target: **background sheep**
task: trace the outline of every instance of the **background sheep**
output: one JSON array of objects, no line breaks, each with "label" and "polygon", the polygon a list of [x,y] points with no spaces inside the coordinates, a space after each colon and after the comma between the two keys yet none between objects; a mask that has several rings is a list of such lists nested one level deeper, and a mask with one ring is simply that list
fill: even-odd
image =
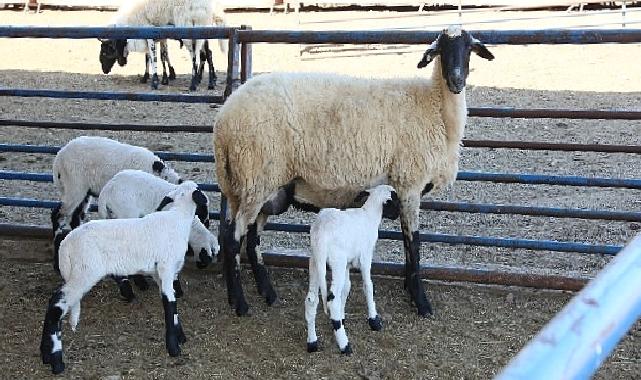
[{"label": "background sheep", "polygon": [[177,183],[181,181],[177,173],[150,151],[145,148],[121,143],[117,141],[101,137],[80,136],[70,141],[57,153],[53,163],[53,181],[61,194],[61,205],[52,211],[52,224],[54,235],[54,266],[57,270],[57,251],[68,218],[70,217],[69,225],[72,229],[77,227],[85,217],[89,203],[90,197],[98,197],[102,189],[109,180],[120,171],[126,169],[139,169],[156,175],[172,183]]},{"label": "background sheep", "polygon": [[[483,44],[459,28],[451,28],[442,32],[428,48],[418,66],[423,67],[433,60],[435,64],[431,79],[364,79],[328,74],[273,73],[254,77],[231,95],[220,109],[215,123],[214,134],[217,177],[222,190],[229,203],[221,229],[226,275],[228,288],[238,313],[246,312],[247,306],[242,292],[238,264],[234,270],[232,261],[239,253],[241,240],[253,241],[255,231],[261,230],[268,217],[261,208],[293,183],[296,202],[317,207],[347,207],[355,193],[379,184],[388,183],[396,189],[401,203],[401,224],[406,254],[406,270],[405,285],[418,309],[419,315],[428,315],[432,310],[420,280],[419,234],[418,215],[421,195],[434,188],[439,189],[453,183],[457,173],[460,146],[466,119],[465,84],[469,69],[469,58],[471,50],[487,60],[494,57]],[[267,275],[261,279],[264,289],[272,289]],[[257,261],[247,251],[250,261]]]},{"label": "background sheep", "polygon": [[[141,217],[155,211],[160,211],[169,207],[174,200],[168,195],[179,187],[149,173],[139,170],[123,170],[110,179],[102,190],[98,199],[98,212],[100,217],[104,219],[135,218]],[[189,247],[188,252],[197,253],[197,267],[204,268],[211,262],[212,256],[218,254],[219,248],[217,239],[207,228],[210,224],[208,208],[209,200],[203,192],[204,203],[198,204],[189,237]],[[128,278],[116,277],[121,295],[129,301],[133,301],[135,297]],[[134,279],[138,288],[147,289],[145,278],[141,276]],[[179,280],[177,278],[174,283],[174,289],[178,298],[182,297],[182,291]]]},{"label": "background sheep", "polygon": [[171,194],[174,206],[170,210],[151,213],[141,218],[129,219],[100,220],[92,221],[70,232],[60,246],[60,267],[64,285],[54,293],[49,302],[44,321],[40,348],[41,358],[44,364],[50,364],[53,373],[59,373],[63,371],[61,331],[61,321],[69,310],[71,328],[75,331],[80,315],[80,303],[83,296],[99,281],[107,275],[127,275],[139,273],[151,274],[157,279],[161,292],[165,316],[166,330],[166,347],[170,356],[180,355],[180,345],[186,341],[184,333],[178,317],[173,287],[173,280],[184,264],[184,253],[186,249],[189,233],[197,204],[204,204],[204,197],[193,181],[186,181]]},{"label": "background sheep", "polygon": [[[318,344],[315,326],[316,312],[319,299],[319,287],[326,314],[329,302],[331,322],[335,333],[335,337],[341,353],[348,354],[352,352],[344,326],[346,301],[350,291],[351,285],[349,270],[352,266],[360,269],[363,281],[363,286],[368,308],[368,322],[371,329],[378,332],[382,327],[382,321],[376,310],[373,293],[373,284],[371,278],[371,269],[372,255],[378,236],[378,228],[382,218],[383,204],[392,200],[393,189],[387,185],[380,185],[369,191],[369,197],[362,207],[340,210],[331,208],[321,210],[317,218],[311,225],[310,234],[312,253],[309,260],[309,289],[305,303],[305,315],[308,329],[307,348],[308,352],[318,351]],[[332,276],[330,291],[328,296],[325,274],[327,264],[331,268]]]},{"label": "background sheep", "polygon": [[[179,27],[200,26],[211,26],[215,21],[217,25],[223,25],[222,9],[215,0],[133,0],[122,5],[114,18],[113,24],[119,26],[175,26]],[[151,88],[157,90],[159,81],[157,75],[155,45],[155,41],[151,39],[145,40],[102,40],[100,59],[104,74],[109,73],[116,60],[122,66],[127,63],[127,55],[129,51],[144,51],[152,71]],[[209,71],[209,89],[214,89],[216,77],[211,54],[207,40],[184,40],[180,43],[184,43],[190,52],[192,60],[192,78],[190,90],[196,90],[197,86],[201,81],[204,68],[204,61],[207,60]],[[167,84],[169,80],[165,81],[164,62],[163,63],[163,84]],[[214,12],[221,13],[215,17]],[[200,61],[196,62],[198,53]],[[165,47],[165,57],[168,61]],[[162,55],[162,41],[161,43],[161,57]]]}]

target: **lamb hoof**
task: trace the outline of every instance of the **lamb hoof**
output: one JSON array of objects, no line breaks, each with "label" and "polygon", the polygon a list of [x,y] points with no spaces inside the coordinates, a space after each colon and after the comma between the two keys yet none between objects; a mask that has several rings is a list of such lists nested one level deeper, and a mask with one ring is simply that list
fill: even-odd
[{"label": "lamb hoof", "polygon": [[351,356],[352,352],[353,353],[350,342],[344,348],[340,350],[341,354],[343,354],[347,356]]},{"label": "lamb hoof", "polygon": [[209,85],[208,83],[208,88],[209,90],[213,90],[215,89],[215,85],[210,83]]},{"label": "lamb hoof", "polygon": [[168,354],[172,357],[176,357],[180,355],[181,351],[179,344],[179,340],[177,335],[173,336],[167,340],[166,346]]},{"label": "lamb hoof", "polygon": [[145,84],[147,83],[149,78],[149,74],[147,73],[146,72],[144,76],[140,78],[140,82],[141,84]]},{"label": "lamb hoof", "polygon": [[[43,364],[47,365],[51,363],[51,358],[49,353],[41,352],[41,357]],[[41,350],[42,352],[42,349]]]},{"label": "lamb hoof", "polygon": [[192,83],[189,88],[190,91],[196,91],[197,89],[197,85]]},{"label": "lamb hoof", "polygon": [[382,321],[381,317],[378,315],[377,314],[375,318],[368,318],[368,323],[372,331],[379,331],[383,329]]},{"label": "lamb hoof", "polygon": [[176,74],[174,68],[171,66],[169,66],[169,79],[172,80],[176,79]]},{"label": "lamb hoof", "polygon": [[157,90],[159,86],[159,79],[157,74],[154,74],[152,77],[151,83],[151,87],[153,90]]},{"label": "lamb hoof", "polygon": [[241,303],[243,304],[237,305],[236,310],[236,315],[240,317],[249,315],[249,306],[245,303]]},{"label": "lamb hoof", "polygon": [[169,84],[169,80],[166,74],[163,74],[161,81],[162,86],[163,85],[167,85]]},{"label": "lamb hoof", "polygon": [[319,348],[318,345],[318,341],[313,341],[315,342],[307,342],[307,352],[310,353],[317,352]]},{"label": "lamb hoof", "polygon": [[272,288],[271,291],[268,292],[266,296],[266,302],[268,306],[272,306],[278,302],[278,297],[274,290]]},{"label": "lamb hoof", "polygon": [[168,348],[168,354],[172,357],[176,357],[180,356],[181,350],[179,346],[174,347],[176,348]]},{"label": "lamb hoof", "polygon": [[50,356],[51,361],[51,365],[52,373],[55,374],[59,374],[63,372],[65,368],[65,365],[62,360],[62,351],[58,351],[54,353]]}]

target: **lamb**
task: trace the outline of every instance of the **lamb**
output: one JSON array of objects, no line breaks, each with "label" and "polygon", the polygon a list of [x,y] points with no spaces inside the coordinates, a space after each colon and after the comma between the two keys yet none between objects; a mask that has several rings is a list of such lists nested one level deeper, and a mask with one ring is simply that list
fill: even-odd
[{"label": "lamb", "polygon": [[[314,352],[318,350],[318,343],[315,326],[316,312],[319,300],[319,287],[326,314],[329,302],[331,322],[335,333],[335,337],[341,353],[351,354],[352,350],[344,326],[346,301],[350,291],[351,285],[349,273],[350,267],[356,267],[360,269],[363,281],[363,286],[368,308],[368,322],[371,329],[377,331],[382,330],[382,320],[377,312],[374,300],[371,273],[372,254],[378,237],[378,227],[381,221],[384,202],[392,200],[393,188],[388,185],[380,185],[368,191],[370,196],[362,207],[343,210],[328,208],[321,210],[311,227],[310,234],[312,253],[309,260],[309,289],[305,302],[305,315],[308,329],[307,352]],[[332,272],[331,288],[328,296],[325,276],[327,264]]]},{"label": "lamb", "polygon": [[[136,218],[164,209],[174,201],[167,195],[179,187],[144,171],[127,169],[120,172],[110,179],[103,188],[98,199],[98,215],[103,219]],[[205,203],[197,206],[189,237],[189,245],[188,252],[197,252],[197,266],[204,269],[211,261],[212,256],[217,254],[219,250],[218,240],[208,229],[210,222],[208,208],[209,200],[203,192]],[[130,283],[126,278],[116,278],[122,296],[130,302],[135,299]],[[138,277],[133,280],[139,288],[146,289],[146,282],[144,277]],[[175,279],[174,286],[178,299],[182,295],[182,291],[179,280]]]},{"label": "lamb", "polygon": [[54,269],[58,267],[57,252],[64,230],[67,226],[67,218],[71,218],[69,225],[71,229],[76,228],[85,218],[90,198],[99,196],[102,189],[109,180],[120,171],[124,169],[139,169],[156,175],[171,183],[180,183],[181,179],[176,172],[153,153],[145,148],[121,143],[104,137],[80,136],[67,143],[57,154],[53,163],[53,179],[54,183],[61,193],[61,205],[53,210],[51,215],[54,237]]},{"label": "lamb", "polygon": [[160,287],[164,310],[166,329],[166,347],[170,356],[179,356],[181,344],[187,341],[178,317],[173,285],[173,280],[182,268],[192,223],[197,205],[206,203],[203,195],[193,181],[185,181],[169,195],[174,199],[173,206],[169,211],[154,212],[141,218],[96,220],[85,224],[70,232],[60,246],[60,270],[65,284],[53,293],[45,315],[40,348],[41,358],[44,364],[50,364],[54,374],[61,373],[64,369],[62,357],[61,321],[69,311],[71,328],[75,331],[80,315],[80,304],[82,297],[99,281],[107,275],[118,275],[122,276],[143,273],[153,275]]},{"label": "lamb", "polygon": [[433,189],[441,189],[454,183],[458,169],[459,152],[466,119],[465,83],[469,70],[470,51],[488,60],[494,59],[492,53],[468,32],[454,26],[442,31],[426,51],[418,65],[420,69],[435,61],[432,79],[363,79],[331,74],[275,73],[254,77],[232,94],[218,112],[214,127],[214,143],[217,177],[226,201],[220,228],[224,267],[230,299],[235,305],[237,314],[245,314],[248,309],[242,290],[238,264],[232,264],[240,252],[241,242],[247,242],[247,254],[255,273],[261,294],[272,291],[270,280],[259,258],[249,247],[257,238],[273,208],[270,203],[288,199],[283,194],[293,187],[293,200],[310,208],[349,207],[358,192],[379,184],[390,184],[398,193],[406,261],[405,285],[421,316],[431,314],[432,308],[425,294],[420,277],[418,216],[421,196]]},{"label": "lamb", "polygon": [[[223,25],[222,17],[214,14],[222,14],[220,5],[214,0],[133,0],[120,7],[113,21],[113,25],[146,26],[174,26],[178,27],[201,26],[208,26],[215,22]],[[127,61],[127,55],[129,51],[145,51],[152,71],[151,88],[157,90],[159,81],[157,75],[155,45],[155,41],[151,39],[146,40],[132,40],[116,39],[116,40],[102,40],[100,59],[104,74],[108,73],[116,60],[122,67]],[[201,80],[204,67],[204,60],[208,62],[209,76],[208,89],[214,89],[216,78],[211,51],[207,40],[181,40],[190,52],[192,60],[192,77],[190,90],[194,91]],[[163,84],[168,84],[163,73]],[[200,60],[197,64],[197,56],[199,52]],[[168,56],[165,49],[165,57],[168,62]]]}]

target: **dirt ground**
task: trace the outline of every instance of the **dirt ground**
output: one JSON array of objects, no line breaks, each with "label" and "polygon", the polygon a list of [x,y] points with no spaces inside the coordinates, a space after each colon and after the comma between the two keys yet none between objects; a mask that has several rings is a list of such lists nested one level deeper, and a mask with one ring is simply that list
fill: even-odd
[{"label": "dirt ground", "polygon": [[[365,307],[357,274],[348,308],[347,327],[356,352],[350,359],[338,356],[328,323],[318,323],[324,351],[313,356],[305,353],[305,329],[302,303],[307,285],[305,271],[273,269],[274,282],[282,302],[275,308],[266,308],[256,294],[248,271],[244,283],[253,316],[238,319],[227,306],[219,268],[207,271],[186,270],[187,296],[178,304],[189,340],[180,359],[170,359],[164,351],[160,302],[155,291],[140,293],[141,304],[127,305],[118,299],[113,283],[103,282],[85,297],[79,332],[63,329],[68,368],[64,375],[71,378],[176,378],[234,377],[261,378],[396,378],[485,379],[495,374],[572,296],[560,292],[428,282],[428,292],[437,314],[426,321],[415,316],[399,280],[377,277],[377,303],[387,326],[382,333],[371,333],[364,321]],[[469,106],[499,106],[610,109],[638,109],[641,98],[641,72],[638,68],[641,45],[604,45],[596,46],[489,46],[497,58],[492,62],[472,57],[467,97]],[[133,54],[128,65],[103,76],[98,61],[98,40],[0,40],[0,85],[15,88],[147,91],[147,86],[137,83],[143,67],[143,56]],[[5,312],[0,313],[3,357],[1,368],[13,378],[42,378],[49,370],[38,362],[37,348],[45,302],[59,282],[48,264],[14,259],[0,269],[0,296]],[[421,212],[421,229],[425,232],[584,242],[599,244],[625,244],[640,227],[638,223],[435,212]],[[263,44],[254,46],[254,69],[257,73],[276,70],[329,71],[372,77],[430,75],[415,68],[424,46],[314,47]],[[216,110],[208,105],[23,98],[0,98],[1,118],[36,120],[211,125]],[[623,178],[637,178],[641,167],[638,157],[628,154],[571,153],[465,148],[459,169],[466,171],[557,174]],[[494,184],[458,181],[452,189],[435,197],[440,200],[617,210],[641,211],[638,190]],[[640,144],[639,121],[527,120],[469,118],[466,138],[614,144]],[[423,245],[422,262],[563,275],[593,275],[609,260],[605,256],[434,244]],[[303,12],[299,23],[295,15],[238,12],[227,15],[229,25],[250,24],[255,29],[366,29],[435,27],[452,21],[446,15],[387,12]],[[67,131],[0,127],[2,143],[61,145],[80,134],[98,134],[157,150],[212,153],[210,134]],[[0,24],[107,25],[113,13],[87,11],[32,14],[0,10]],[[641,358],[634,344],[640,332],[635,326],[596,376],[603,379],[628,379],[638,377]],[[0,154],[3,170],[51,172],[52,155]],[[17,181],[1,181],[1,195],[57,200],[52,184]],[[170,53],[179,79],[158,91],[185,93],[189,82],[188,55],[171,40]],[[0,207],[0,221],[46,225],[49,217],[41,209]],[[262,248],[308,249],[307,235],[270,232],[262,240]],[[50,253],[47,244],[26,242],[1,242],[2,256],[43,257]],[[213,164],[175,163],[174,167],[186,177],[204,182],[216,182]],[[403,261],[402,244],[382,240],[377,246],[376,259]],[[311,215],[291,212],[273,221],[308,223]],[[224,81],[225,60],[221,51],[213,52],[219,75],[218,93]],[[507,28],[535,27],[531,21],[500,24]],[[396,223],[386,223],[386,228],[400,229]],[[536,27],[557,26],[537,21]],[[528,12],[526,16],[547,14]]]}]

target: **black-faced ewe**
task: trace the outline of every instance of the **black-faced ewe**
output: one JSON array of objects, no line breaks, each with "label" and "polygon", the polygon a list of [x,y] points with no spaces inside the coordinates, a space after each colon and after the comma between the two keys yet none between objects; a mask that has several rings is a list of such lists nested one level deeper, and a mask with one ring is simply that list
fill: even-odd
[{"label": "black-faced ewe", "polygon": [[[179,187],[149,173],[139,170],[123,170],[110,179],[102,190],[98,199],[98,215],[103,219],[138,218],[155,211],[160,211],[172,206],[173,199],[168,195]],[[219,245],[216,236],[208,230],[210,223],[208,207],[209,202],[207,196],[202,192],[202,197],[206,202],[197,205],[189,237],[189,247],[188,251],[196,253],[197,263],[198,268],[204,268],[212,262],[212,257],[218,253]],[[119,286],[121,295],[131,303],[135,298],[130,282],[126,277],[119,277],[115,279]],[[177,298],[181,298],[182,292],[179,280],[177,278],[174,283]],[[144,289],[146,288],[146,281],[143,276],[134,279],[136,284]]]},{"label": "black-faced ewe", "polygon": [[57,153],[53,163],[53,181],[61,194],[61,206],[53,210],[51,215],[54,238],[54,267],[57,271],[58,262],[57,257],[58,247],[68,224],[71,229],[77,228],[85,218],[91,197],[98,197],[106,183],[115,175],[123,169],[137,169],[154,174],[174,184],[181,181],[177,173],[153,153],[145,148],[121,143],[117,141],[101,137],[81,136],[72,140]]},{"label": "black-faced ewe", "polygon": [[[222,7],[214,0],[132,0],[121,5],[111,24],[117,26],[169,26],[184,27],[199,26],[224,25]],[[101,40],[100,62],[104,73],[108,74],[116,61],[122,66],[126,65],[128,52],[135,51],[146,53],[146,64],[145,75],[142,79],[144,84],[149,77],[149,66],[152,72],[151,89],[157,89],[159,81],[157,73],[157,67],[155,42],[153,39],[137,40],[113,39],[115,40]],[[181,40],[181,47],[183,42],[191,54],[192,64],[192,78],[190,90],[195,90],[202,79],[205,61],[207,61],[209,72],[209,80],[208,89],[214,89],[216,77],[212,59],[212,54],[207,40]],[[163,65],[163,73],[162,84],[168,84],[168,79],[175,79],[175,73],[170,64],[166,46],[166,40],[161,40],[161,58]],[[168,78],[165,69],[165,60],[169,65],[170,74]],[[223,49],[219,39],[219,46]],[[199,59],[197,63],[197,54]]]},{"label": "black-faced ewe", "polygon": [[186,181],[179,186],[169,195],[173,200],[173,206],[167,211],[154,212],[141,218],[97,220],[89,222],[70,232],[60,245],[60,270],[64,283],[60,289],[56,290],[50,300],[45,316],[40,348],[41,358],[44,364],[50,364],[53,373],[59,373],[63,371],[61,327],[64,316],[70,311],[69,323],[74,332],[79,319],[81,299],[96,283],[106,276],[113,275],[124,276],[136,274],[151,274],[157,281],[161,291],[166,327],[166,348],[170,356],[180,355],[180,346],[186,339],[178,317],[173,286],[173,281],[183,266],[189,235],[197,206],[205,202],[203,195],[193,181]]},{"label": "black-faced ewe", "polygon": [[[247,307],[241,287],[237,257],[242,242],[246,242],[248,259],[254,264],[257,260],[250,248],[268,218],[262,207],[293,187],[293,199],[312,208],[349,207],[356,193],[379,184],[389,184],[395,188],[400,201],[401,224],[406,255],[405,285],[420,315],[431,314],[432,308],[425,294],[419,273],[419,228],[418,217],[421,196],[432,189],[440,189],[453,183],[457,175],[460,147],[466,120],[465,86],[471,51],[490,61],[494,57],[483,44],[466,31],[453,27],[443,31],[429,47],[418,65],[419,69],[434,60],[432,79],[362,79],[330,74],[274,73],[254,77],[232,94],[218,112],[214,128],[214,141],[217,177],[228,206],[221,228],[221,240],[228,291],[238,313],[246,312]],[[267,294],[272,288],[267,271],[257,262],[259,291]]]},{"label": "black-faced ewe", "polygon": [[[349,271],[352,267],[360,269],[363,283],[363,289],[367,302],[369,327],[376,332],[382,329],[382,321],[376,310],[371,273],[372,256],[378,236],[378,228],[382,218],[383,206],[385,202],[392,200],[393,188],[388,185],[380,185],[368,191],[369,196],[363,207],[341,210],[332,208],[322,209],[310,228],[311,252],[309,263],[309,289],[305,302],[305,316],[308,330],[307,345],[308,352],[318,351],[318,343],[315,325],[317,307],[319,302],[319,289],[326,314],[329,306],[330,318],[340,352],[349,355],[352,351],[345,329],[345,307],[351,284]],[[330,292],[327,292],[326,277],[326,265],[332,270]]]}]

